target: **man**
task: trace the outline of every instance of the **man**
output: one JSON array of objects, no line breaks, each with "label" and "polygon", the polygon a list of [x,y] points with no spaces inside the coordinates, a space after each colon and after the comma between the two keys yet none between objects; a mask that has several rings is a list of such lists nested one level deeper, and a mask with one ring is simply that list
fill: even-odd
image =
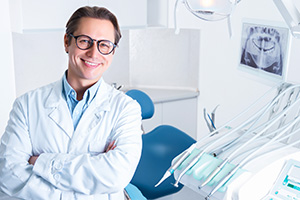
[{"label": "man", "polygon": [[113,14],[105,8],[93,7],[81,7],[73,14],[66,25],[66,33],[64,37],[64,46],[69,58],[68,69],[61,80],[27,93],[16,99],[4,134],[1,141],[0,152],[0,190],[7,195],[23,199],[49,199],[53,200],[60,199],[81,199],[120,200],[124,199],[123,189],[129,182],[133,175],[141,154],[141,112],[138,103],[123,93],[116,90],[104,82],[102,75],[110,65],[117,45],[121,36],[117,20]]}]

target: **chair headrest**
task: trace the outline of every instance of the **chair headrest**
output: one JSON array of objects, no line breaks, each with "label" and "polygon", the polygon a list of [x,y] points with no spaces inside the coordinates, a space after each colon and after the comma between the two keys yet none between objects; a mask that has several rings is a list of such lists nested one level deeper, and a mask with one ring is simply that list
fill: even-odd
[{"label": "chair headrest", "polygon": [[149,96],[144,92],[140,90],[134,89],[127,91],[126,94],[139,103],[141,107],[142,117],[142,119],[148,119],[152,117],[154,113],[154,106],[153,102]]}]

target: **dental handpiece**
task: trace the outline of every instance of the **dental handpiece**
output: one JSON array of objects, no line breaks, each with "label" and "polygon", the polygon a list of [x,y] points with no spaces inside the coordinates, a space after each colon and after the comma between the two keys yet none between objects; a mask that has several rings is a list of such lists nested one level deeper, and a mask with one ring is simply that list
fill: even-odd
[{"label": "dental handpiece", "polygon": [[[213,189],[205,199],[207,200],[220,188],[235,174],[238,169],[244,165],[255,155],[260,151],[277,140],[287,131],[296,124],[300,121],[300,117],[298,116],[287,126],[284,129],[281,133],[277,135],[268,142],[263,145],[257,149],[241,162],[224,177]],[[298,130],[295,131],[289,134],[289,136],[290,136],[298,132]],[[291,146],[295,144],[290,144],[287,146]],[[300,141],[298,141],[296,142],[300,142]]]},{"label": "dental handpiece", "polygon": [[192,161],[188,163],[188,164],[179,175],[174,185],[176,187],[178,187],[178,184],[184,174],[197,163],[200,158],[205,152],[203,151],[201,152],[196,156],[194,157]]},{"label": "dental handpiece", "polygon": [[[249,144],[262,134],[269,128],[273,125],[282,117],[292,108],[290,107],[289,107],[282,111],[282,112],[277,118],[271,121],[262,131],[258,133],[249,140],[243,144],[239,147],[226,158],[222,164],[215,169],[203,183],[199,186],[199,190],[200,189],[206,185],[216,174],[218,174],[228,161],[230,159],[243,148]],[[251,127],[255,125],[264,115],[268,109],[269,108],[273,105],[273,101],[272,101],[262,114],[256,119],[254,123]],[[248,130],[244,135],[249,133],[250,131]],[[295,103],[299,101],[300,101],[300,99],[299,99],[295,101]]]},{"label": "dental handpiece", "polygon": [[227,182],[235,173],[240,167],[240,165],[237,165],[234,169],[229,172],[218,184],[207,196],[205,199],[205,200],[209,200],[212,195]]},{"label": "dental handpiece", "polygon": [[228,157],[227,159],[226,159],[212,172],[201,185],[202,186],[197,187],[200,189],[210,182],[219,172],[229,161]]},{"label": "dental handpiece", "polygon": [[[284,94],[278,94],[272,101],[272,102],[267,104],[266,106],[253,116],[244,123],[243,123],[236,128],[230,131],[225,135],[221,137],[214,142],[212,143],[216,143],[220,141],[226,137],[227,136],[233,133],[237,130],[238,130],[246,124],[253,120],[257,117],[264,114],[265,111],[269,108],[272,103],[273,102],[283,95]],[[180,180],[187,171],[195,165],[200,158],[205,152],[209,147],[214,146],[212,145],[208,145],[208,147],[207,147],[200,152],[184,169],[180,174],[175,184],[173,185],[178,187],[178,184]],[[259,101],[261,99],[274,89],[271,89],[260,98],[253,104],[250,106],[245,110],[227,123],[234,121],[240,117],[243,114],[249,111],[252,106],[256,105]],[[223,126],[216,130],[211,133],[202,139],[205,139],[213,135],[214,133],[223,128],[227,126],[224,125]],[[291,89],[297,87],[295,86],[291,86],[285,90],[285,92]]]},{"label": "dental handpiece", "polygon": [[173,165],[170,166],[170,167],[165,173],[161,179],[155,186],[156,188],[159,185],[166,179],[171,175],[173,174],[175,170],[179,167],[182,162],[189,156],[196,146],[196,143],[193,143],[189,148],[185,150],[179,158],[175,161]]}]

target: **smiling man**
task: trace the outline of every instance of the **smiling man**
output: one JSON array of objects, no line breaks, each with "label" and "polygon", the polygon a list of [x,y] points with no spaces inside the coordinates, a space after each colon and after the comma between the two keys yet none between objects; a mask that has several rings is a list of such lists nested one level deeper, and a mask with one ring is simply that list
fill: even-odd
[{"label": "smiling man", "polygon": [[104,81],[102,76],[111,64],[115,49],[120,39],[121,35],[116,17],[105,8],[93,7],[81,7],[73,14],[66,25],[66,33],[64,37],[65,50],[69,57],[68,67],[62,79],[56,82],[29,92],[16,99],[4,134],[1,141],[0,150],[0,198],[12,197],[37,200],[42,199],[56,200],[61,199],[83,199],[120,200],[124,199],[123,189],[131,180],[139,160],[142,146],[141,135],[141,112],[139,104],[123,93],[113,88]]}]

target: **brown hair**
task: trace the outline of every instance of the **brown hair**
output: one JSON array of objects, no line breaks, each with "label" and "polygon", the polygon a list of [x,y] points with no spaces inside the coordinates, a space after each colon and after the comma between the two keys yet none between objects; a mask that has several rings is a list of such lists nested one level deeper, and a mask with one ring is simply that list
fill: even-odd
[{"label": "brown hair", "polygon": [[72,37],[68,34],[72,34],[77,30],[79,23],[80,19],[83,17],[89,17],[99,19],[103,19],[108,20],[113,24],[115,31],[115,40],[114,44],[116,44],[117,45],[120,40],[121,36],[121,34],[118,22],[116,16],[107,9],[103,7],[99,7],[95,6],[93,7],[87,6],[79,8],[75,11],[68,21],[66,25],[66,33],[68,37],[69,45]]}]

